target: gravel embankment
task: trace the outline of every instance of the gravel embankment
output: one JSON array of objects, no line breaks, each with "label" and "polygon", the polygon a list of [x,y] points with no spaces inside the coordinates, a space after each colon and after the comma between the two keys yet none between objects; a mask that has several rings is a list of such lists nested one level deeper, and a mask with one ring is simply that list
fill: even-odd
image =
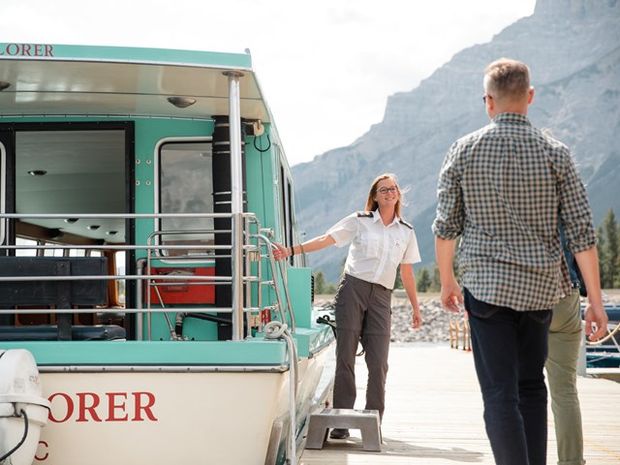
[{"label": "gravel embankment", "polygon": [[[408,301],[401,291],[395,291],[392,300],[392,342],[400,343],[413,342],[438,342],[445,343],[449,342],[449,327],[450,319],[462,321],[463,315],[454,315],[443,310],[440,303],[439,296],[435,294],[421,295],[419,298],[423,323],[421,328],[414,330],[411,325],[411,307]],[[604,300],[606,304],[620,305],[620,293],[612,291],[604,293]],[[333,307],[333,296],[318,296],[315,300],[315,306],[322,307]]]},{"label": "gravel embankment", "polygon": [[438,298],[429,299],[421,302],[421,312],[423,323],[421,327],[414,330],[411,323],[412,319],[412,310],[410,304],[403,299],[398,299],[394,298],[392,309],[392,342],[449,342],[449,325],[450,319],[462,319],[462,315],[454,315],[448,312],[444,311]]},{"label": "gravel embankment", "polygon": [[[412,327],[412,312],[411,307],[407,299],[402,296],[395,294],[392,299],[392,342],[449,342],[449,336],[448,332],[450,319],[455,317],[442,309],[438,297],[425,298],[421,298],[420,302],[423,324],[421,328],[414,330]],[[333,297],[329,296],[318,296],[315,300],[315,306],[328,309],[333,307]]]}]

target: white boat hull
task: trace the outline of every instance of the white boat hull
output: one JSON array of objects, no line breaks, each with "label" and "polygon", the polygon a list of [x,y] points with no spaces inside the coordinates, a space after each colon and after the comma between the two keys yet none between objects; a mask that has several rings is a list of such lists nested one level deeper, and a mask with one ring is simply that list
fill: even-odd
[{"label": "white boat hull", "polygon": [[[47,465],[107,465],[111,463],[132,465],[183,464],[199,464],[264,465],[273,424],[276,419],[288,418],[289,392],[289,371],[271,373],[249,372],[238,373],[224,372],[54,372],[41,374],[44,394],[51,402],[50,421],[42,433],[35,462]],[[307,414],[324,366],[325,350],[314,358],[300,360],[297,407],[302,416]]]}]

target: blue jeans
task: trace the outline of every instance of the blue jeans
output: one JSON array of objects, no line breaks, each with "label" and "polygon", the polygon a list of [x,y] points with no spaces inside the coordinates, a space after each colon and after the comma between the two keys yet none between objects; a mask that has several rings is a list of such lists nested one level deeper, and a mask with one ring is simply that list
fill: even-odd
[{"label": "blue jeans", "polygon": [[467,289],[464,289],[465,307],[468,312],[472,338],[472,344],[475,366],[483,397],[485,426],[497,465],[545,465],[547,440],[547,392],[544,380],[543,370],[547,353],[548,331],[551,318],[551,310],[545,310],[522,312],[476,300]]}]

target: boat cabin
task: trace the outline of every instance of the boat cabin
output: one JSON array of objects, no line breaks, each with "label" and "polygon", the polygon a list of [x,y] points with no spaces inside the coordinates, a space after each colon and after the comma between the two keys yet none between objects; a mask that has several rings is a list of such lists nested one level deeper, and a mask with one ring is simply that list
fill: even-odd
[{"label": "boat cabin", "polygon": [[[263,300],[275,302],[275,288],[266,284],[280,264],[268,265],[269,240],[291,245],[299,236],[294,216],[294,193],[290,171],[271,115],[251,66],[251,55],[161,50],[31,44],[0,44],[0,309],[0,339],[104,339],[109,338],[167,340],[171,338],[211,340],[243,338],[284,309],[262,304]],[[233,335],[233,301],[240,315]],[[231,232],[234,214],[238,221],[239,238]],[[296,257],[290,264],[302,265],[303,257]]]}]

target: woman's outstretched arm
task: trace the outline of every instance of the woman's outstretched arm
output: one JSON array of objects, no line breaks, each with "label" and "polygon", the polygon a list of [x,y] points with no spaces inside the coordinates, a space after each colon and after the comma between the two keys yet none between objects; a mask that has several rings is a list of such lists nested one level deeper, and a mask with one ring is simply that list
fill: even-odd
[{"label": "woman's outstretched arm", "polygon": [[300,244],[294,245],[290,247],[285,247],[281,244],[275,242],[276,250],[274,250],[274,256],[276,260],[281,260],[293,255],[297,255],[317,251],[323,249],[336,243],[336,241],[328,234],[323,234]]}]

